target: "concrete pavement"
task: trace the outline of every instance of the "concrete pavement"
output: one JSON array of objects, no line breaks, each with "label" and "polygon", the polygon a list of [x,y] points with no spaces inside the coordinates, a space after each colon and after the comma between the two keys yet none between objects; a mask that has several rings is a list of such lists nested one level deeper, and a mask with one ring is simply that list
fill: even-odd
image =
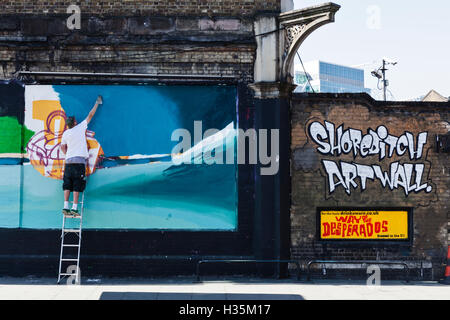
[{"label": "concrete pavement", "polygon": [[220,280],[206,278],[201,282],[195,282],[193,277],[178,277],[158,279],[83,279],[81,285],[56,284],[56,279],[27,277],[23,278],[14,278],[0,277],[0,300],[145,300],[309,300],[446,300],[450,299],[450,286],[432,282],[413,282],[407,283],[400,281],[382,281],[380,286],[367,286],[364,281],[350,281],[316,280],[310,282],[287,279],[280,280],[241,278],[225,278]]}]

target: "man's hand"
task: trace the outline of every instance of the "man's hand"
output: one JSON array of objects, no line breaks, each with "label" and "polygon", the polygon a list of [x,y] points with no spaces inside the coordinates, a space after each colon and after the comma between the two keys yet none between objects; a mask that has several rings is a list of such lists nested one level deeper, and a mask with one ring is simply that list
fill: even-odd
[{"label": "man's hand", "polygon": [[94,106],[88,115],[88,117],[86,119],[87,123],[89,123],[96,112],[97,108],[99,104],[102,104],[102,98],[100,94],[97,98],[96,102]]}]

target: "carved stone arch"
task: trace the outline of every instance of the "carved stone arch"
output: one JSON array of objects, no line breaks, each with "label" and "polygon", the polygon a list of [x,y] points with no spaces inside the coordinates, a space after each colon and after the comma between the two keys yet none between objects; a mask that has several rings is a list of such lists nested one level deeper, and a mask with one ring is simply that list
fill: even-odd
[{"label": "carved stone arch", "polygon": [[313,31],[326,24],[334,22],[335,13],[339,10],[340,6],[333,3],[328,3],[326,4],[307,8],[299,10],[295,10],[280,14],[279,18],[280,28],[284,34],[284,46],[282,47],[280,75],[281,81],[283,81],[291,83],[293,80],[290,73],[291,67],[297,51],[302,43]]}]

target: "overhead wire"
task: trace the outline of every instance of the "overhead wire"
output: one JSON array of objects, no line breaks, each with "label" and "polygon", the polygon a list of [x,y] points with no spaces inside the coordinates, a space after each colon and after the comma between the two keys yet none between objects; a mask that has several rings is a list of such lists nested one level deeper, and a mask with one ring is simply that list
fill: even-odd
[{"label": "overhead wire", "polygon": [[302,60],[298,52],[298,50],[296,53],[299,59],[303,70],[308,83],[313,93],[316,93],[310,82],[309,78],[308,73],[307,73]]}]

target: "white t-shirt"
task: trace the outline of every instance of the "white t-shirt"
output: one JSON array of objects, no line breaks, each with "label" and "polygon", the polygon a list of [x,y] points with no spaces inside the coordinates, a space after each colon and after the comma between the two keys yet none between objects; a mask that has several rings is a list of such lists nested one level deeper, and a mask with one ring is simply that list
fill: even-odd
[{"label": "white t-shirt", "polygon": [[61,142],[61,145],[67,145],[67,152],[65,156],[65,160],[75,157],[89,158],[86,139],[87,121],[85,120],[70,129],[67,129],[63,134]]}]

